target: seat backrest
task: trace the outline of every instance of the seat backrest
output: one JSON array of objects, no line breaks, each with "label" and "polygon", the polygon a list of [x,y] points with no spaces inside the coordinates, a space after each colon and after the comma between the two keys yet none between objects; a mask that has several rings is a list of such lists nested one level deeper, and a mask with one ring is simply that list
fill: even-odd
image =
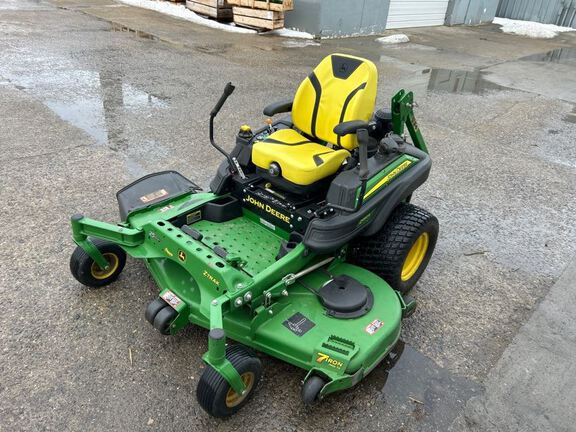
[{"label": "seat backrest", "polygon": [[294,99],[292,111],[292,119],[296,127],[305,133],[320,140],[335,144],[349,150],[353,149],[358,146],[356,136],[352,134],[339,138],[333,131],[334,127],[344,121],[359,120],[368,121],[374,111],[377,88],[378,75],[376,67],[371,61],[358,57],[342,54],[333,54],[326,57],[300,85]]}]

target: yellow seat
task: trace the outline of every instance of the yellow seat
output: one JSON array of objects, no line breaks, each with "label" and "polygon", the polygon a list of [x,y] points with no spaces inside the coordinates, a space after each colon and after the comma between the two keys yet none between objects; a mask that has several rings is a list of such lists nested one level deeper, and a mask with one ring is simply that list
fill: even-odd
[{"label": "yellow seat", "polygon": [[[278,164],[283,178],[297,185],[306,186],[336,173],[344,161],[358,145],[355,134],[339,137],[333,131],[334,127],[342,122],[354,120],[368,121],[374,109],[377,89],[377,69],[371,61],[345,54],[333,54],[326,57],[301,84],[296,93],[292,107],[292,119],[294,127],[302,133],[292,129],[278,130],[263,141],[255,143],[252,150],[252,161],[258,167],[267,171],[272,163]],[[323,144],[331,144],[333,148]]]},{"label": "yellow seat", "polygon": [[300,185],[309,185],[335,173],[350,154],[346,149],[335,150],[311,141],[293,129],[283,129],[275,132],[263,141],[256,144],[257,150],[253,150],[252,159],[254,164],[262,168],[269,167],[274,161],[280,165],[282,177],[290,182]]}]

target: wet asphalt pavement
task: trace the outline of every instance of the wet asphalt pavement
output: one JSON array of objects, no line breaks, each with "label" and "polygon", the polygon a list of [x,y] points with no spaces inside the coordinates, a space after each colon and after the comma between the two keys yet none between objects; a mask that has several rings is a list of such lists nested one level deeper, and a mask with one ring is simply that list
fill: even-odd
[{"label": "wet asphalt pavement", "polygon": [[[413,42],[403,47],[382,48],[370,38],[314,43],[264,36],[226,34],[105,0],[61,1],[6,0],[0,4],[0,196],[2,204],[0,234],[0,293],[3,299],[0,320],[0,431],[29,430],[445,430],[461,412],[468,399],[482,393],[484,378],[575,253],[576,132],[573,112],[576,38],[567,33],[552,41],[532,41],[499,33],[494,25],[475,29],[444,28],[407,30]],[[325,55],[336,50],[374,59],[380,72],[379,105],[384,105],[399,87],[414,89],[419,104],[416,114],[435,162],[431,178],[415,195],[415,202],[433,212],[440,220],[441,232],[435,255],[414,293],[420,308],[403,326],[404,349],[395,360],[389,359],[356,388],[327,398],[320,406],[304,409],[299,398],[303,371],[264,356],[265,376],[252,402],[235,417],[224,422],[210,418],[197,406],[194,392],[202,367],[200,356],[206,349],[206,331],[191,327],[174,337],[162,337],[143,318],[144,307],[158,292],[143,264],[130,260],[117,284],[96,291],[82,287],[69,275],[68,260],[73,247],[68,224],[69,215],[80,212],[97,219],[117,221],[115,191],[146,173],[173,168],[206,187],[221,157],[207,143],[207,115],[228,80],[238,87],[220,114],[216,133],[219,141],[231,143],[240,123],[261,124],[261,107],[274,100],[290,97],[302,78]]]}]

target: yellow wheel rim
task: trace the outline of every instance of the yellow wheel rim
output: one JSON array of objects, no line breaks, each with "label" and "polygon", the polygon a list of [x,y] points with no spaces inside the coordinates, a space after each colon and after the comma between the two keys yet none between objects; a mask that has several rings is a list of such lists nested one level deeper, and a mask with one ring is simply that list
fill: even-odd
[{"label": "yellow wheel rim", "polygon": [[411,248],[403,264],[401,275],[401,279],[403,282],[407,281],[413,277],[420,267],[423,261],[429,246],[429,234],[425,232],[419,236]]},{"label": "yellow wheel rim", "polygon": [[113,275],[118,268],[119,264],[119,259],[117,255],[113,253],[104,253],[103,255],[109,264],[109,268],[105,270],[101,269],[99,265],[95,262],[92,263],[91,270],[91,274],[95,279],[102,280],[107,278]]},{"label": "yellow wheel rim", "polygon": [[229,389],[226,395],[226,405],[228,408],[232,408],[238,405],[245,400],[250,393],[254,384],[255,377],[253,372],[246,372],[241,375],[241,379],[244,384],[246,388],[242,394],[239,394],[232,388]]}]

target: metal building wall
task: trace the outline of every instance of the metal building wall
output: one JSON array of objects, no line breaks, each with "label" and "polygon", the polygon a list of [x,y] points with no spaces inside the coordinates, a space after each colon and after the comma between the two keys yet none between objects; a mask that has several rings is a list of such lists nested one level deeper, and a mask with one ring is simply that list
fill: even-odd
[{"label": "metal building wall", "polygon": [[334,37],[375,34],[385,31],[390,0],[294,0],[294,10],[286,13],[285,18],[285,25],[289,28],[294,28],[308,32],[316,36],[329,37]]},{"label": "metal building wall", "polygon": [[555,24],[568,27],[576,27],[576,0],[501,0],[495,16],[522,20],[535,21],[545,23]]},{"label": "metal building wall", "polygon": [[447,11],[445,25],[478,25],[486,23],[491,23],[496,13],[497,7],[498,9],[499,0],[451,0]]},{"label": "metal building wall", "polygon": [[391,29],[411,27],[423,27],[444,25],[444,23],[449,0],[391,0],[386,27],[387,29]]}]

